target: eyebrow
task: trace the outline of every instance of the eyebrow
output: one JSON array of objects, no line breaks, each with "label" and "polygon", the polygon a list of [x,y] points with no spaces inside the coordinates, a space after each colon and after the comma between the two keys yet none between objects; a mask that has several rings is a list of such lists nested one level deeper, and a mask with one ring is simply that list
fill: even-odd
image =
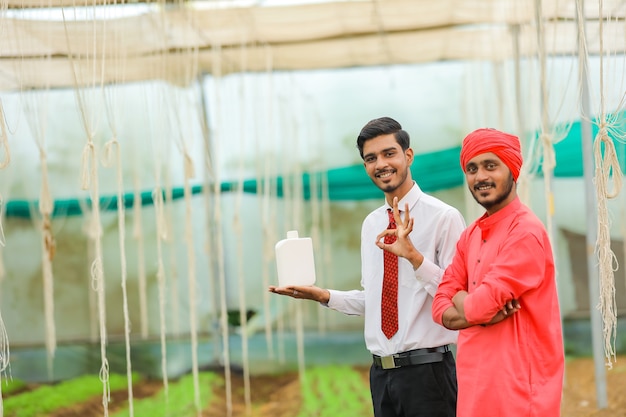
[{"label": "eyebrow", "polygon": [[[391,151],[397,151],[397,147],[393,146],[391,147],[390,147],[383,149],[379,152],[378,153],[385,153]],[[369,153],[364,155],[364,158],[375,155],[377,153],[372,152]]]},{"label": "eyebrow", "polygon": [[465,169],[469,168],[471,166],[483,165],[492,163],[497,164],[498,164],[501,162],[496,159],[486,159],[479,162],[471,162],[471,161],[466,164]]},{"label": "eyebrow", "polygon": [[485,159],[478,162],[473,162],[471,161],[467,163],[467,166],[472,165],[479,165],[491,163],[499,163],[499,160],[495,159]]}]

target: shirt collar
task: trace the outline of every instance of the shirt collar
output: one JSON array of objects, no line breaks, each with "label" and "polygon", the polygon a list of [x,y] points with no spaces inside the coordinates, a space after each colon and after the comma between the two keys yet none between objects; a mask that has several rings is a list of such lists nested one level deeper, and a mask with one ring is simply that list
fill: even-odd
[{"label": "shirt collar", "polygon": [[[411,189],[406,193],[398,203],[398,207],[400,211],[404,211],[405,204],[408,204],[409,208],[409,211],[414,207],[424,193],[419,186],[414,180],[413,185]],[[385,203],[383,207],[385,210],[393,208],[385,199]]]}]

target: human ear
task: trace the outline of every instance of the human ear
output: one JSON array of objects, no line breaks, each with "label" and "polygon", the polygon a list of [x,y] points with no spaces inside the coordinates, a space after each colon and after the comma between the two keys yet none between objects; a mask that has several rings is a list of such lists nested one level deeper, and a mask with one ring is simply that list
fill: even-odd
[{"label": "human ear", "polygon": [[407,156],[407,161],[409,165],[412,164],[412,163],[414,159],[414,153],[412,149],[413,148],[408,148],[405,152],[406,158]]}]

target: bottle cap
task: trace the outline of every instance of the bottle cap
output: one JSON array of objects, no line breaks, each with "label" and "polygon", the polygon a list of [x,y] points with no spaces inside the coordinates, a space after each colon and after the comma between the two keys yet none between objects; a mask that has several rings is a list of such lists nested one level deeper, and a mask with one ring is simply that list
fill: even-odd
[{"label": "bottle cap", "polygon": [[292,230],[287,232],[287,238],[290,239],[294,239],[299,237],[298,231],[296,230]]}]

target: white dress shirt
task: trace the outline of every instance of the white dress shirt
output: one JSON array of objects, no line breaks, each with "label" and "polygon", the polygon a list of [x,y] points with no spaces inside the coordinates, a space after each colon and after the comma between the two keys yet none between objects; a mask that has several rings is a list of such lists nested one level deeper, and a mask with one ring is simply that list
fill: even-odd
[{"label": "white dress shirt", "polygon": [[[328,307],[349,315],[364,315],[364,336],[367,349],[373,354],[383,356],[415,349],[434,347],[457,342],[457,332],[449,330],[433,322],[431,310],[433,298],[447,265],[451,262],[456,249],[456,243],[465,226],[464,218],[457,209],[425,193],[414,183],[413,188],[398,202],[398,207],[402,212],[408,202],[410,215],[415,221],[410,237],[416,249],[423,254],[424,260],[421,266],[415,270],[409,261],[401,257],[398,261],[398,331],[390,340],[381,332],[381,316],[380,309],[383,275],[383,250],[375,245],[376,236],[387,228],[389,221],[387,209],[391,207],[387,203],[370,213],[362,222],[361,243],[362,290],[343,291],[331,290]],[[402,219],[405,213],[401,212]]]}]

